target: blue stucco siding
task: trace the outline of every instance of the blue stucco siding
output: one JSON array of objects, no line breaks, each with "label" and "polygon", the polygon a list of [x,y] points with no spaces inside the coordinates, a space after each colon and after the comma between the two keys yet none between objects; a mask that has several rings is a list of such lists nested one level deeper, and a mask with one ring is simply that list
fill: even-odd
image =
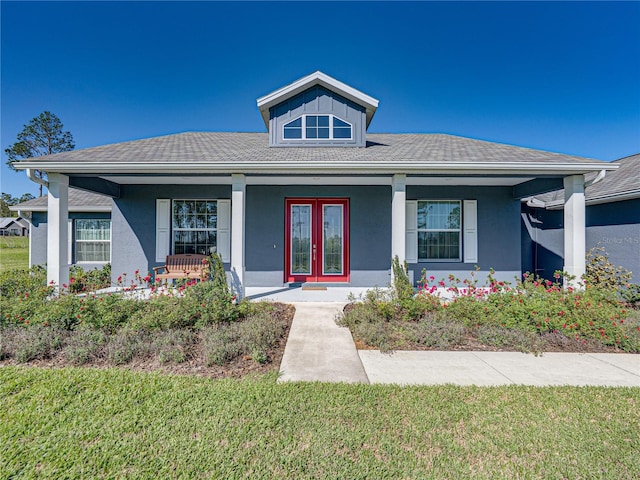
[{"label": "blue stucco siding", "polygon": [[[614,202],[586,206],[586,251],[599,245],[605,248],[612,263],[630,270],[633,274],[632,281],[640,284],[640,199]],[[522,259],[533,266],[535,272],[549,279],[556,270],[563,270],[564,243],[563,210],[548,210],[523,208],[523,221],[526,226],[526,236],[523,232],[523,243],[530,243],[532,259]]]},{"label": "blue stucco siding", "polygon": [[149,272],[153,267],[164,263],[155,261],[156,233],[156,199],[229,199],[231,195],[231,187],[227,185],[122,185],[120,198],[115,199],[112,214],[112,233],[113,237],[112,254],[112,272],[114,279],[123,273],[127,273],[128,278],[133,278],[133,273],[136,269],[143,273]]},{"label": "blue stucco siding", "polygon": [[640,283],[640,199],[587,206],[586,221],[587,226],[586,239],[587,250],[599,244],[608,252],[610,261],[616,265],[622,266],[633,273],[632,279],[633,283]]},{"label": "blue stucco siding", "polygon": [[246,240],[245,248],[246,282],[248,286],[267,286],[282,285],[284,281],[285,247],[285,198],[320,197],[348,198],[350,211],[350,285],[370,286],[374,285],[385,286],[389,282],[391,242],[391,189],[387,186],[305,186],[248,186],[246,206]]},{"label": "blue stucco siding", "polygon": [[[30,239],[31,266],[38,265],[45,265],[47,261],[47,212],[33,212],[31,221],[32,225],[30,231],[31,238]],[[82,219],[107,219],[111,218],[111,214],[106,212],[69,212],[69,220]],[[86,263],[81,266],[86,270],[90,270],[94,268],[101,268],[102,264],[94,264]],[[68,260],[72,262],[75,254],[72,243],[72,258]],[[72,237],[68,241],[73,242]]]},{"label": "blue stucco siding", "polygon": [[433,275],[437,280],[451,273],[462,279],[469,278],[469,274],[477,265],[481,272],[476,278],[483,282],[489,269],[493,268],[496,272],[496,276],[502,280],[513,281],[515,276],[520,276],[521,270],[520,201],[512,199],[512,187],[435,186],[411,186],[407,187],[407,200],[477,200],[477,230],[478,262],[473,264],[461,262],[420,262],[409,265],[415,282],[421,278],[422,270],[426,269],[428,275]]},{"label": "blue stucco siding", "polygon": [[[270,146],[298,146],[302,145],[325,146],[366,146],[366,114],[364,108],[320,86],[315,86],[275,106],[270,109],[269,134]],[[305,114],[331,114],[353,125],[351,140],[284,140],[283,135],[283,125]]]}]

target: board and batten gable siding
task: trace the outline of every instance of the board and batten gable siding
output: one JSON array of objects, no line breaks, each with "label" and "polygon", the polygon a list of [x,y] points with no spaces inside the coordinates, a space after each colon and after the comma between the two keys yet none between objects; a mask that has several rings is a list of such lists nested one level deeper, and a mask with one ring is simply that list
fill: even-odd
[{"label": "board and batten gable siding", "polygon": [[[328,146],[332,147],[339,146],[364,147],[366,143],[366,114],[364,108],[320,86],[315,86],[275,106],[270,109],[269,134],[269,146],[293,147],[298,146]],[[353,128],[352,139],[348,140],[283,140],[283,125],[305,114],[331,114],[351,124]]]}]

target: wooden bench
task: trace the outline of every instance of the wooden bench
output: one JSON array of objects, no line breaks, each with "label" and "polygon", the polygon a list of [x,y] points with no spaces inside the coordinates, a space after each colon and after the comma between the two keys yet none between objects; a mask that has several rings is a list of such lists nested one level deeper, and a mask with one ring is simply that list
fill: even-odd
[{"label": "wooden bench", "polygon": [[177,254],[166,256],[166,265],[153,268],[156,281],[163,280],[188,279],[198,279],[203,281],[208,279],[209,264],[206,255],[198,254]]}]

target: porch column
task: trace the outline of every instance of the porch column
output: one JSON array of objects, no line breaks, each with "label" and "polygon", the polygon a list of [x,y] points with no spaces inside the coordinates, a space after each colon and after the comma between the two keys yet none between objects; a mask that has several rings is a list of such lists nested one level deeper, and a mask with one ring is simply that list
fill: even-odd
[{"label": "porch column", "polygon": [[405,238],[406,234],[406,174],[394,174],[392,181],[392,225],[391,258],[393,258],[397,255],[402,266],[406,258],[406,242]]},{"label": "porch column", "polygon": [[565,197],[564,212],[564,271],[577,278],[569,284],[576,286],[585,272],[586,266],[586,261],[585,257],[586,253],[585,240],[586,233],[585,224],[585,210],[584,175],[572,175],[564,178],[564,193]]},{"label": "porch column", "polygon": [[231,273],[233,278],[234,288],[240,298],[244,297],[245,247],[245,209],[246,179],[244,174],[232,174],[232,181],[231,216]]},{"label": "porch column", "polygon": [[68,253],[69,247],[68,228],[68,197],[69,177],[55,173],[49,173],[48,178],[48,206],[47,229],[47,281],[54,284],[59,288],[64,284],[69,285],[69,262]]}]

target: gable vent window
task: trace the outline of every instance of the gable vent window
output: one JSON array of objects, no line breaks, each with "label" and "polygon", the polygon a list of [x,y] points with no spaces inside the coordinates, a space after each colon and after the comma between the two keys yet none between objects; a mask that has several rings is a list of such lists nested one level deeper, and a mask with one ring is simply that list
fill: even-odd
[{"label": "gable vent window", "polygon": [[346,140],[352,139],[352,125],[332,115],[304,115],[284,125],[283,130],[283,138],[287,140],[331,140],[335,139]]}]

